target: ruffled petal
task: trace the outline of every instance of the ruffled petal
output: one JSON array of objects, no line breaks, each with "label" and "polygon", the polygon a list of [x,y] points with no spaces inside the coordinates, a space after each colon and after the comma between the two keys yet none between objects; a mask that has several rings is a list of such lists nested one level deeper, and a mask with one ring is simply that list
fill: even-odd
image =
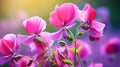
[{"label": "ruffled petal", "polygon": [[4,36],[3,39],[8,40],[9,40],[13,43],[12,46],[13,47],[15,48],[11,49],[15,51],[19,48],[20,45],[18,41],[17,40],[16,35],[12,34],[8,34]]},{"label": "ruffled petal", "polygon": [[75,4],[69,3],[65,3],[65,4],[60,5],[62,6],[56,6],[55,10],[52,12],[51,12],[49,21],[50,21],[51,24],[56,27],[59,28],[63,27],[70,24],[74,22],[77,17],[77,14],[79,13],[77,13],[79,9]]},{"label": "ruffled petal", "polygon": [[95,19],[96,15],[96,11],[89,5],[91,4],[86,4],[82,10],[79,10],[78,19],[77,17],[78,20],[83,22],[84,23],[91,24],[91,22]]},{"label": "ruffled petal", "polygon": [[42,32],[46,27],[46,22],[41,18],[37,16],[35,16],[30,18],[29,18],[24,21],[23,24],[25,28],[27,33],[30,34],[38,34]]},{"label": "ruffled petal", "polygon": [[103,30],[105,26],[105,24],[95,21],[93,21],[90,27],[90,31],[89,31],[91,36],[98,37],[103,36]]}]

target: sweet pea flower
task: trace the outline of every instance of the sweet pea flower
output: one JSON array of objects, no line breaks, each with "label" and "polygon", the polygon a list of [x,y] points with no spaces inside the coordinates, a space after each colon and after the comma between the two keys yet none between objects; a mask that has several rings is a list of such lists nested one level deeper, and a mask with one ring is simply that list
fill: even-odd
[{"label": "sweet pea flower", "polygon": [[116,38],[112,38],[101,47],[101,50],[102,54],[108,54],[106,55],[116,54],[120,52],[120,39],[115,37]]},{"label": "sweet pea flower", "polygon": [[95,11],[90,5],[91,4],[86,4],[82,10],[79,10],[79,14],[77,19],[82,22],[81,27],[81,28],[85,30],[89,30],[89,34],[90,32],[89,37],[90,40],[94,40],[98,41],[100,36],[103,36],[103,30],[105,26],[105,24],[99,22],[94,20],[96,16],[96,12]]},{"label": "sweet pea flower", "polygon": [[10,63],[9,66],[10,67],[35,67],[35,64],[32,59],[28,56],[16,56],[13,58],[12,59],[9,63]]},{"label": "sweet pea flower", "polygon": [[94,64],[92,63],[87,67],[103,67],[103,64],[102,63],[98,63]]},{"label": "sweet pea flower", "polygon": [[52,36],[54,40],[59,39],[63,36],[64,37],[66,37],[66,35],[64,35],[66,32],[65,28],[70,28],[74,26],[75,25],[74,21],[76,20],[78,13],[79,8],[74,4],[72,3],[65,3],[59,6],[58,5],[56,6],[54,11],[51,12],[49,20],[51,25],[52,25],[57,28],[59,28],[59,32],[58,30],[57,32],[52,34],[51,36]]},{"label": "sweet pea flower", "polygon": [[29,56],[25,56],[22,58],[16,63],[18,67],[35,67],[35,65],[31,58]]},{"label": "sweet pea flower", "polygon": [[0,40],[0,50],[1,48],[0,53],[2,56],[0,58],[0,65],[2,65],[11,59],[14,54],[18,49],[20,45],[17,41],[16,36],[17,35],[12,34],[8,34],[6,35],[1,39]]},{"label": "sweet pea flower", "polygon": [[[92,53],[91,49],[86,42],[83,41],[79,39],[77,39],[76,44],[76,50],[79,57],[80,55],[80,58],[85,59],[91,55]],[[74,54],[75,54],[74,50],[75,50],[74,46],[74,42],[73,41],[71,46],[69,46],[69,50],[71,54],[71,58],[74,58]]]},{"label": "sweet pea flower", "polygon": [[40,52],[42,51],[40,51],[41,49],[45,50],[47,46],[51,46],[53,42],[52,38],[51,40],[50,37],[47,35],[50,33],[46,32],[42,32],[45,30],[46,26],[46,22],[41,18],[37,16],[35,16],[30,18],[29,18],[24,21],[23,24],[24,27],[27,33],[31,35],[31,36],[22,35],[18,35],[18,38],[23,44],[28,45],[31,47],[31,51]]},{"label": "sweet pea flower", "polygon": [[55,47],[54,50],[55,57],[54,58],[57,64],[57,67],[66,67],[64,66],[69,67],[71,66],[63,61],[66,60],[66,59],[70,61],[72,65],[72,63],[70,59],[70,54],[68,53],[68,49],[65,47],[58,47],[60,48]]}]

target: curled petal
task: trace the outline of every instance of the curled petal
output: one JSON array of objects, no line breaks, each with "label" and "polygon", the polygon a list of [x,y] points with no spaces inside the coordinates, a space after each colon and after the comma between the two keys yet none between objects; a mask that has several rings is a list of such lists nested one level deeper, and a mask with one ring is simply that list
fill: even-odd
[{"label": "curled petal", "polygon": [[8,40],[10,40],[13,44],[11,45],[15,47],[11,50],[13,50],[16,51],[19,47],[20,45],[18,41],[17,40],[16,35],[12,34],[8,34],[4,36],[3,39]]},{"label": "curled petal", "polygon": [[24,21],[23,24],[25,28],[27,33],[30,34],[38,34],[42,32],[46,27],[46,22],[41,18],[37,16],[35,16],[30,18],[29,18]]},{"label": "curled petal", "polygon": [[79,10],[78,19],[79,20],[85,23],[91,24],[91,22],[95,19],[96,15],[96,13],[94,9],[89,5],[91,4],[86,4],[82,10]]},{"label": "curled petal", "polygon": [[89,31],[91,36],[98,37],[103,36],[103,30],[105,26],[105,24],[95,21],[93,21],[90,27],[90,31]]}]

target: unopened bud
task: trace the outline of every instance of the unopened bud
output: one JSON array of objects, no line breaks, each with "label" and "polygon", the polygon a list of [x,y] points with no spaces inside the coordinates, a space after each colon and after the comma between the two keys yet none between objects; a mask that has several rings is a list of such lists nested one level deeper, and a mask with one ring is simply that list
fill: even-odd
[{"label": "unopened bud", "polygon": [[67,40],[72,41],[73,41],[73,39],[70,35],[68,39],[67,37]]},{"label": "unopened bud", "polygon": [[83,25],[82,23],[80,27],[85,30],[88,30],[89,29],[89,25],[84,23]]},{"label": "unopened bud", "polygon": [[37,39],[32,40],[36,43],[42,43],[42,41],[38,39]]},{"label": "unopened bud", "polygon": [[66,44],[67,43],[63,41],[59,41],[58,44],[61,46],[65,46]]},{"label": "unopened bud", "polygon": [[84,35],[84,33],[82,32],[78,32],[79,37],[80,36]]}]

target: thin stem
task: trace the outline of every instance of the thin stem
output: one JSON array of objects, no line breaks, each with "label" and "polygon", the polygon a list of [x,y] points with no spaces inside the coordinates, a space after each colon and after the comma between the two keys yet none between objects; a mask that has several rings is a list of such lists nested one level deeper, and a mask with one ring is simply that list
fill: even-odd
[{"label": "thin stem", "polygon": [[76,40],[72,32],[68,29],[66,29],[70,34],[72,37],[73,41],[75,45],[75,49],[74,60],[74,67],[76,67]]},{"label": "thin stem", "polygon": [[77,55],[78,57],[79,62],[81,65],[81,67],[84,67],[84,65],[81,59],[78,54],[76,54],[76,41],[78,36],[79,36],[78,32],[80,31],[78,30],[80,26],[80,24],[79,24],[76,29],[75,40],[74,44],[75,42],[75,55]]},{"label": "thin stem", "polygon": [[76,41],[74,41],[75,46],[75,50],[74,61],[74,67],[76,67]]},{"label": "thin stem", "polygon": [[82,67],[84,67],[84,65],[81,59],[78,54],[77,54],[79,62],[80,62],[81,66]]}]

